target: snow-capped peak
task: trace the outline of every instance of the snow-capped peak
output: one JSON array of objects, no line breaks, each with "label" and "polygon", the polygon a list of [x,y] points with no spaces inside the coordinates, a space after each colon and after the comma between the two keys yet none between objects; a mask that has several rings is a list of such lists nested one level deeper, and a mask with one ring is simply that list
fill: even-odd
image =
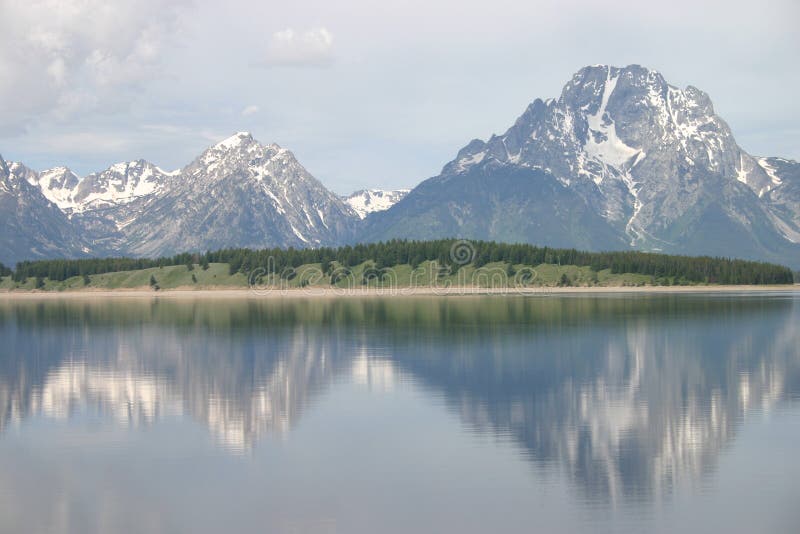
[{"label": "snow-capped peak", "polygon": [[243,157],[248,158],[254,156],[265,148],[257,142],[249,132],[237,132],[237,133],[225,139],[210,147],[201,155],[200,160],[203,166],[211,166],[218,164],[223,160],[231,158],[238,159]]},{"label": "snow-capped peak", "polygon": [[250,132],[238,132],[233,135],[225,139],[214,145],[213,149],[228,149],[235,148],[241,146],[243,143],[254,140]]},{"label": "snow-capped peak", "polygon": [[342,199],[358,214],[359,218],[364,219],[368,214],[381,211],[385,211],[404,198],[409,193],[409,189],[388,190],[370,189],[366,189],[357,191]]},{"label": "snow-capped peak", "polygon": [[75,189],[81,181],[80,177],[65,166],[60,166],[37,173],[33,172],[28,173],[26,177],[29,183],[39,187],[46,198],[58,206],[62,210],[72,208],[74,205],[72,197]]},{"label": "snow-capped peak", "polygon": [[72,196],[74,213],[107,206],[126,204],[136,199],[151,195],[164,187],[167,174],[154,165],[144,160],[136,160],[128,162],[123,162],[112,165],[105,171],[87,176],[75,188]]},{"label": "snow-capped peak", "polygon": [[107,170],[81,178],[66,167],[60,166],[40,172],[33,171],[20,163],[13,163],[10,170],[13,174],[38,188],[46,198],[69,216],[90,210],[128,203],[138,198],[150,195],[162,189],[168,176],[176,176],[179,172],[166,173],[144,159],[113,164]]}]

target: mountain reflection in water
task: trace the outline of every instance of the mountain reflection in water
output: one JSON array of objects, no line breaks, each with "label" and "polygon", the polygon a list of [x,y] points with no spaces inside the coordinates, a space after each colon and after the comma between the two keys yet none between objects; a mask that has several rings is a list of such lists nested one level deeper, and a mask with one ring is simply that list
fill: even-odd
[{"label": "mountain reflection in water", "polygon": [[75,414],[92,414],[133,427],[145,426],[170,416],[186,416],[203,423],[225,451],[248,453],[264,436],[285,436],[325,390],[340,380],[388,390],[404,379],[441,398],[467,429],[516,443],[533,467],[561,469],[589,501],[652,500],[669,493],[684,479],[696,479],[715,467],[720,452],[733,441],[747,413],[769,410],[800,392],[800,339],[798,301],[790,297],[670,296],[643,297],[449,298],[204,301],[3,301],[0,306],[0,429],[16,426],[35,416],[67,420]]}]

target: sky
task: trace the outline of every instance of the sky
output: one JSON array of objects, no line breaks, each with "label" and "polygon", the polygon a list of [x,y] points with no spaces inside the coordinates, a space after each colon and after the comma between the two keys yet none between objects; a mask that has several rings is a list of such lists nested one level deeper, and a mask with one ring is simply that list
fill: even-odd
[{"label": "sky", "polygon": [[800,31],[800,3],[796,0],[627,1],[385,0],[202,1],[197,0],[0,0],[0,153],[6,160],[21,161],[38,171],[63,164],[82,175],[105,169],[115,162],[143,158],[169,170],[186,165],[209,146],[237,131],[249,131],[262,143],[274,142],[294,152],[300,162],[327,187],[342,195],[361,188],[408,188],[433,175],[472,139],[504,132],[535,98],[557,97],[574,72],[589,64],[627,65],[635,63],[660,71],[669,83],[681,87],[693,85],[710,94],[717,113],[729,123],[739,144],[751,154],[800,159]]}]

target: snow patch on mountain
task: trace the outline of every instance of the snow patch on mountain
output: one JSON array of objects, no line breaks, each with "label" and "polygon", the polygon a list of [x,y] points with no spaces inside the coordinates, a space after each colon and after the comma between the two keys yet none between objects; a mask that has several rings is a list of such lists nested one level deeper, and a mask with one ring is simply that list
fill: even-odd
[{"label": "snow patch on mountain", "polygon": [[456,168],[457,172],[462,172],[475,165],[483,161],[486,156],[486,151],[482,151],[477,153],[465,156],[457,161]]},{"label": "snow patch on mountain", "polygon": [[27,178],[30,184],[39,187],[46,198],[57,206],[62,210],[74,208],[75,204],[73,199],[74,191],[80,181],[80,177],[66,167],[57,167],[55,168],[46,170],[39,173],[30,173]]},{"label": "snow patch on mountain", "polygon": [[793,228],[788,224],[784,221],[777,217],[773,217],[773,221],[776,226],[784,237],[789,241],[796,244],[800,243],[800,232]]},{"label": "snow patch on mountain", "polygon": [[301,240],[305,243],[309,243],[309,240],[305,237],[303,235],[294,225],[290,223],[291,228],[294,234]]},{"label": "snow patch on mountain", "polygon": [[73,200],[72,213],[81,213],[85,211],[130,203],[140,198],[155,194],[164,187],[169,177],[174,175],[168,175],[152,164],[142,160],[114,164],[105,171],[87,176],[77,185],[73,194]]},{"label": "snow patch on mountain", "polygon": [[589,130],[586,142],[583,147],[584,152],[591,157],[596,158],[606,164],[619,167],[641,152],[625,144],[617,135],[615,123],[606,112],[609,100],[616,87],[620,75],[612,76],[610,68],[602,91],[602,98],[601,103],[596,113],[591,115],[586,115]]},{"label": "snow patch on mountain", "polygon": [[[213,171],[215,168],[215,162],[232,157],[233,154],[239,154],[239,159],[257,156],[263,147],[255,140],[249,132],[239,132],[229,137],[214,145],[205,151],[200,158],[203,164],[209,167],[207,171]],[[272,148],[272,144],[270,146],[266,148]]]},{"label": "snow patch on mountain", "polygon": [[115,205],[125,204],[137,199],[151,195],[161,189],[168,178],[177,176],[181,171],[166,172],[146,161],[141,160],[114,164],[104,171],[81,178],[67,167],[58,167],[40,172],[36,172],[20,163],[11,163],[10,172],[39,189],[45,198],[54,204],[69,217],[75,214]]},{"label": "snow patch on mountain", "polygon": [[342,198],[356,213],[361,220],[371,213],[387,210],[402,199],[409,193],[409,189],[388,190],[370,189],[366,189],[357,191],[350,195]]},{"label": "snow patch on mountain", "polygon": [[775,167],[770,164],[769,159],[775,159],[779,160],[779,158],[772,158],[758,157],[757,161],[760,167],[766,172],[770,179],[773,185],[777,186],[782,184],[781,178],[777,175],[777,171]]},{"label": "snow patch on mountain", "polygon": [[248,132],[237,132],[237,133],[223,140],[215,145],[214,146],[215,149],[229,149],[237,147],[241,145],[249,140],[252,140],[252,135]]}]

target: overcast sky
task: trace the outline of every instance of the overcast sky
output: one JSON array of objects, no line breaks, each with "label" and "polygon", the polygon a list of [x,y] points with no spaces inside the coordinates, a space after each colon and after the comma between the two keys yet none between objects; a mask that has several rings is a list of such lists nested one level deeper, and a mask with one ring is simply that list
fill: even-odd
[{"label": "overcast sky", "polygon": [[729,123],[740,145],[751,154],[800,158],[799,0],[740,1],[736,0],[606,1],[341,0],[243,1],[210,2],[199,0],[0,0],[0,153],[8,160],[21,160],[37,170],[64,164],[81,174],[101,170],[118,161],[145,158],[168,170],[186,165],[206,147],[238,130],[251,131],[261,143],[275,142],[293,151],[311,173],[339,194],[366,187],[405,188],[437,173],[467,141],[505,131],[534,98],[556,97],[575,71],[588,64],[639,64],[661,71],[669,82],[680,87],[692,84],[709,93],[719,114]]}]

